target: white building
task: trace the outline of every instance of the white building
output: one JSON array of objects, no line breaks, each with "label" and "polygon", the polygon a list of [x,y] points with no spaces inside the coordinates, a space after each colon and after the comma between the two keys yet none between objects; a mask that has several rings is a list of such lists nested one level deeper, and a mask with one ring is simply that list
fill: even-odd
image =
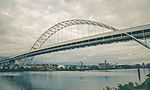
[{"label": "white building", "polygon": [[58,68],[62,68],[65,69],[65,65],[58,65],[57,69]]}]

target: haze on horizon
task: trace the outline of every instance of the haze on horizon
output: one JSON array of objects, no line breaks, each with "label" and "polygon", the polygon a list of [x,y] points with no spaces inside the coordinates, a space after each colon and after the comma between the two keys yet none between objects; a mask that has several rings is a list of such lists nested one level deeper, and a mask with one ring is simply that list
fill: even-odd
[{"label": "haze on horizon", "polygon": [[[0,56],[10,56],[22,52],[29,50],[33,44],[38,38],[42,33],[52,26],[62,21],[73,19],[86,19],[101,22],[119,29],[127,28],[146,24],[150,24],[149,15],[150,17],[150,0],[140,0],[142,1],[134,0],[0,0],[0,52]],[[147,49],[134,41],[129,42],[117,43],[105,45],[100,45],[93,47],[89,47],[78,49],[71,50],[60,52],[52,53],[35,57],[33,62],[43,62],[41,63],[48,62],[77,62],[82,61],[86,63],[91,63],[96,64],[100,62],[104,62],[105,58],[109,63],[116,63],[129,64],[136,63],[149,62],[150,58],[150,50]],[[150,45],[150,40],[148,40],[148,44]]]}]

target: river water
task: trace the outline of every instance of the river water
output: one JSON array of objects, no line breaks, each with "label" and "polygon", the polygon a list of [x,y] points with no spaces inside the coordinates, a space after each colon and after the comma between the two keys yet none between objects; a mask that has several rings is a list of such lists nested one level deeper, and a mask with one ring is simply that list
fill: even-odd
[{"label": "river water", "polygon": [[150,71],[150,69],[140,69],[140,76],[137,69],[123,69],[121,70],[116,70],[98,71],[82,71],[84,72],[76,71],[63,71],[39,72],[0,72],[0,90],[101,90],[107,86],[114,87],[118,85],[118,83],[124,84],[130,82],[138,82],[139,84],[143,82],[146,78],[146,76]]}]

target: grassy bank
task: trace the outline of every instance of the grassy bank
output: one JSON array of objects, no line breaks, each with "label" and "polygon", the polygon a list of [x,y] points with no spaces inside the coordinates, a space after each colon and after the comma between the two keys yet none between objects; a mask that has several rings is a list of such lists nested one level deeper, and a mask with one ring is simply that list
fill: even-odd
[{"label": "grassy bank", "polygon": [[113,88],[107,86],[105,89],[102,90],[150,90],[150,77],[146,79],[143,83],[139,85],[139,84],[135,82],[136,83],[130,82],[127,84],[125,84],[121,85],[123,84],[118,84],[118,86],[117,87],[113,87]]}]

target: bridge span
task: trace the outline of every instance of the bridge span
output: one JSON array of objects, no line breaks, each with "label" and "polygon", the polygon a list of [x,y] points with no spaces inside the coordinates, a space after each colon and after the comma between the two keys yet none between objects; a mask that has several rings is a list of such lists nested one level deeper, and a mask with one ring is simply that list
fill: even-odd
[{"label": "bridge span", "polygon": [[26,52],[20,54],[0,61],[0,63],[10,62],[13,61],[27,57],[30,57],[43,54],[55,52],[60,51],[72,49],[76,48],[80,48],[88,46],[93,46],[103,44],[108,44],[116,42],[122,42],[132,40],[134,39],[128,35],[130,35],[136,38],[136,39],[140,39],[147,40],[145,39],[150,38],[150,24],[146,24],[148,25],[145,25],[134,27],[124,29],[117,31],[108,32],[103,34],[99,34],[86,37],[81,38],[68,41],[52,45],[43,47],[41,48],[36,49]]}]

